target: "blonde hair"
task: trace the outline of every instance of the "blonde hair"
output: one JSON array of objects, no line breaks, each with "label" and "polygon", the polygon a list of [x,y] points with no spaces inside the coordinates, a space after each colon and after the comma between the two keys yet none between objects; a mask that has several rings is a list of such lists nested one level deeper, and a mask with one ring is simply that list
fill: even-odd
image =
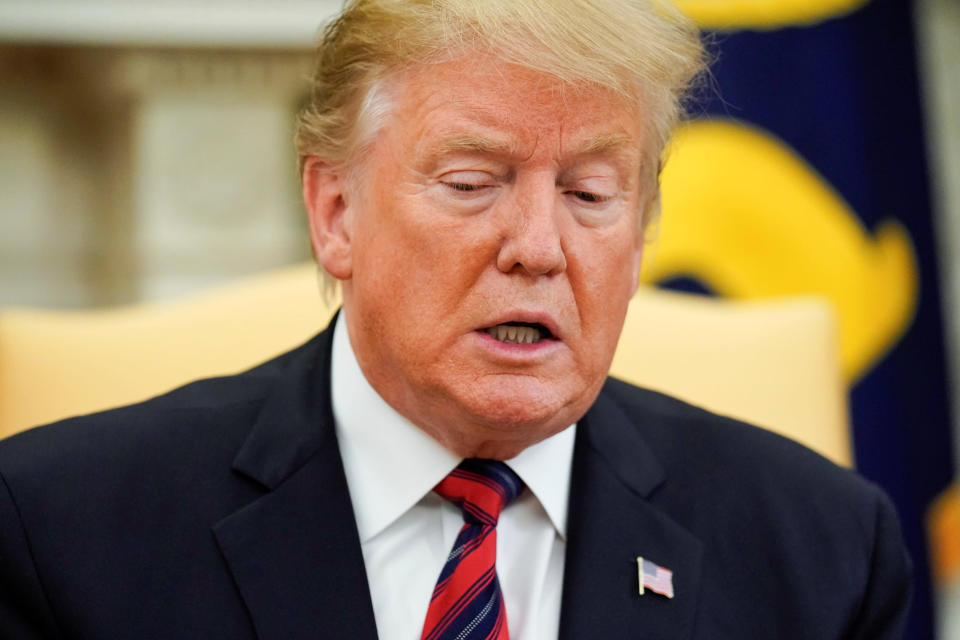
[{"label": "blonde hair", "polygon": [[[325,27],[319,43],[310,101],[299,115],[295,139],[301,167],[308,156],[317,156],[331,164],[349,168],[373,139],[391,110],[384,89],[388,77],[408,67],[446,61],[477,50],[554,77],[574,87],[604,87],[629,104],[642,104],[654,166],[678,120],[684,96],[706,63],[697,27],[667,0],[348,0],[342,13]],[[647,208],[657,208],[656,197]]]},{"label": "blonde hair", "polygon": [[493,53],[506,61],[548,74],[572,85],[596,85],[609,89],[628,102],[636,102],[640,91],[656,151],[662,150],[679,116],[682,98],[706,62],[696,26],[667,0],[349,0],[341,14],[325,27],[319,43],[310,101],[300,114],[296,135],[297,150],[301,159],[314,154],[334,164],[346,163],[375,133],[383,113],[369,113],[378,104],[374,90],[389,74],[409,66],[442,62],[477,48]]}]

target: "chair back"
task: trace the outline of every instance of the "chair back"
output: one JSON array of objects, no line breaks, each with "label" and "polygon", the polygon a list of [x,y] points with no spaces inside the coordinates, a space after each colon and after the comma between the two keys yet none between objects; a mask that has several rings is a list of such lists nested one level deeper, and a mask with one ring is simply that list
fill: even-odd
[{"label": "chair back", "polygon": [[[0,437],[34,425],[144,399],[194,379],[242,371],[304,341],[326,325],[337,305],[322,302],[314,265],[300,265],[249,278],[174,302],[144,304],[114,309],[72,312],[10,309],[0,313]],[[790,436],[844,465],[851,462],[844,389],[840,377],[833,319],[827,304],[813,300],[735,303],[642,288],[631,304],[611,373],[628,381],[672,394],[715,411],[757,423]]]}]

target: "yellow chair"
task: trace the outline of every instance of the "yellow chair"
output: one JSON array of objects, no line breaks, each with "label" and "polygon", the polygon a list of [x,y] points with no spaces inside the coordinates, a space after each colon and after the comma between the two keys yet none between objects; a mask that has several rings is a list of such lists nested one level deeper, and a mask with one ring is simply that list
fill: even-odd
[{"label": "yellow chair", "polygon": [[[193,379],[240,371],[298,344],[326,325],[335,307],[322,302],[313,265],[302,265],[264,274],[172,303],[153,303],[117,309],[75,312],[8,310],[0,314],[0,436],[64,417],[143,399]],[[815,300],[790,300],[758,303],[728,302],[644,289],[633,299],[612,370],[618,377],[678,396],[713,410],[763,425],[804,443],[841,464],[851,464],[844,389],[840,376],[832,315],[826,304]]]}]

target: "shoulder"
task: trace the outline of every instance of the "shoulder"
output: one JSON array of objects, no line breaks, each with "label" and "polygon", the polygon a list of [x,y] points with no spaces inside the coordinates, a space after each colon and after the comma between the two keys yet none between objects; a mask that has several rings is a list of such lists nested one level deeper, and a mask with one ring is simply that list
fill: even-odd
[{"label": "shoulder", "polygon": [[808,544],[816,548],[826,539],[837,538],[839,547],[862,554],[875,547],[878,532],[899,528],[892,503],[880,488],[851,469],[843,468],[798,443],[771,431],[718,415],[663,394],[639,388],[617,380],[609,380],[603,391],[622,409],[663,468],[665,480],[651,499],[669,505],[679,519],[705,531],[719,522],[742,526],[744,536],[776,534],[782,546],[795,541],[799,547]]},{"label": "shoulder", "polygon": [[839,466],[799,443],[766,429],[711,412],[678,399],[655,391],[639,388],[616,379],[609,379],[603,390],[626,414],[668,472],[685,470],[708,475],[732,482],[748,481],[754,484],[768,474],[782,480],[792,477],[804,479],[804,491],[808,492],[820,484],[835,486],[838,482],[855,492],[875,492],[875,487],[854,472]]},{"label": "shoulder", "polygon": [[[861,634],[849,637],[897,638],[909,597],[911,569],[893,504],[881,489],[863,477],[778,434],[726,417],[720,416],[665,395],[611,379],[603,392],[616,403],[663,469],[663,481],[646,499],[701,541],[705,555],[703,596],[716,619],[741,626],[740,602],[763,602],[774,608],[789,602],[794,610],[809,613],[797,618],[793,637],[840,637],[839,629],[859,629]],[[757,629],[751,637],[782,637],[788,630]]]},{"label": "shoulder", "polygon": [[[238,375],[197,381],[144,402],[34,428],[0,442],[0,628],[21,617],[31,623],[51,627],[56,621],[85,619],[109,637],[118,637],[107,630],[128,624],[156,625],[157,611],[175,611],[204,624],[216,618],[191,608],[199,592],[218,604],[211,611],[230,611],[243,605],[236,601],[230,578],[210,529],[217,523],[263,496],[267,487],[234,469],[234,462],[277,394],[299,381],[308,386],[315,350],[308,345]],[[162,602],[149,600],[158,585],[176,585]],[[124,598],[145,604],[135,610],[114,611]],[[4,607],[4,594],[17,594],[16,608]],[[243,616],[226,621],[243,623]],[[272,427],[280,420],[264,420]]]}]

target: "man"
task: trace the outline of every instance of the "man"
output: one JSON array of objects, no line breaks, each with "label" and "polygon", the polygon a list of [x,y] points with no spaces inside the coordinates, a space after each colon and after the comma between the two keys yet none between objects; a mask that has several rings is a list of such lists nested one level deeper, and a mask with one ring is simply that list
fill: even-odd
[{"label": "man", "polygon": [[702,53],[694,29],[667,5],[637,0],[356,1],[327,29],[319,53],[314,95],[297,132],[304,194],[316,259],[342,286],[343,312],[311,343],[242,375],[195,383],[149,402],[23,433],[0,446],[0,630],[9,638],[702,638],[897,638],[908,596],[908,567],[890,503],[870,484],[777,436],[605,378],[639,272],[645,225],[658,206],[657,170],[683,91],[700,68]]}]

